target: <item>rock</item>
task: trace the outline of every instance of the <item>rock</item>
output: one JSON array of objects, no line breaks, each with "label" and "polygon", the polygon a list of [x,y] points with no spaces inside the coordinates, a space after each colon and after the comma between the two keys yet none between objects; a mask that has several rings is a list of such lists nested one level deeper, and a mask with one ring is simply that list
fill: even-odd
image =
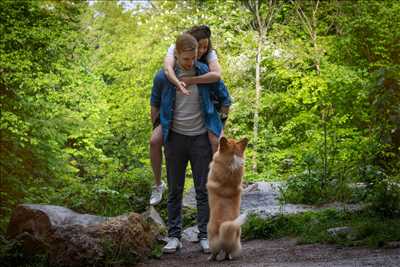
[{"label": "rock", "polygon": [[256,185],[257,183],[258,190],[265,193],[269,193],[274,195],[277,196],[280,194],[280,188],[284,186],[284,183],[282,182],[257,182]]},{"label": "rock", "polygon": [[184,230],[182,235],[182,239],[186,240],[190,242],[199,242],[198,234],[199,234],[198,226],[196,224],[195,226],[189,227]]},{"label": "rock", "polygon": [[165,222],[163,220],[157,211],[153,206],[150,206],[149,210],[142,214],[144,217],[145,218],[151,220],[152,223],[156,224],[159,228],[163,229],[166,228]]},{"label": "rock", "polygon": [[280,205],[279,198],[279,189],[282,183],[274,182],[257,182],[255,183],[257,190],[244,191],[242,195],[241,208],[241,212],[247,212],[255,214],[265,218],[274,216],[284,211],[285,206]]},{"label": "rock", "polygon": [[48,205],[23,204],[16,207],[12,215],[7,232],[7,236],[14,237],[20,233],[28,231],[34,233],[36,237],[44,238],[52,231],[52,227],[60,225],[74,224],[79,225],[85,225],[101,223],[107,220],[109,218],[105,217],[77,213],[67,208],[58,206]]},{"label": "rock", "polygon": [[142,214],[145,219],[150,223],[152,230],[154,233],[158,233],[157,236],[157,240],[161,241],[165,241],[166,239],[165,234],[166,236],[167,229],[166,224],[157,211],[154,207],[150,205],[150,207],[147,211]]},{"label": "rock", "polygon": [[[250,184],[243,189],[242,196],[242,209],[246,209],[252,207],[256,208],[261,206],[272,205],[270,204],[277,205],[279,204],[278,196],[279,197],[280,188],[284,184],[281,182],[257,182],[253,184]],[[192,208],[196,208],[195,189],[191,188],[183,197],[183,206]],[[260,201],[261,199],[261,203],[257,203]]]},{"label": "rock", "polygon": [[[268,218],[283,214],[294,214],[309,211],[319,211],[330,208],[335,210],[352,211],[357,211],[363,209],[366,205],[359,204],[332,203],[320,206],[307,205],[299,204],[281,203],[279,199],[281,190],[286,184],[283,182],[264,182],[260,181],[246,186],[242,192],[241,213],[246,212],[250,214],[255,214],[263,218]],[[185,207],[196,208],[195,190],[192,188],[183,196],[183,204]]]},{"label": "rock", "polygon": [[18,205],[12,215],[6,236],[21,241],[25,252],[32,254],[45,250],[48,254],[50,266],[84,266],[100,264],[105,260],[119,257],[131,263],[149,255],[157,234],[145,220],[142,215],[135,213],[114,217],[104,217],[78,213],[63,207],[47,205]]},{"label": "rock", "polygon": [[353,233],[353,229],[350,227],[334,227],[336,228],[331,228],[327,230],[328,234],[332,236],[333,237],[338,237],[343,236],[341,237],[346,237],[352,234]]},{"label": "rock", "polygon": [[253,192],[258,190],[258,188],[257,183],[253,183],[255,184],[250,184],[244,187],[243,192],[244,193],[249,192]]},{"label": "rock", "polygon": [[262,207],[267,207],[278,206],[279,204],[274,194],[269,194],[262,192],[257,191],[255,192],[250,192],[242,194],[242,196],[241,207],[242,211],[256,209]]}]

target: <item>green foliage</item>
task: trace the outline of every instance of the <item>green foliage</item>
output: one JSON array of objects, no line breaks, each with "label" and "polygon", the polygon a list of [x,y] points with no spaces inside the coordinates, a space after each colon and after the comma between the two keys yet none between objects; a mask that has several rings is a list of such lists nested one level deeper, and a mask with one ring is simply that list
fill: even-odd
[{"label": "green foliage", "polygon": [[[194,25],[207,24],[212,28],[212,44],[217,51],[223,72],[223,78],[234,100],[224,134],[237,138],[253,136],[255,89],[255,59],[257,42],[253,16],[240,1],[213,1],[154,1],[151,6],[127,10],[116,1],[97,1],[90,7],[86,1],[1,1],[0,6],[0,108],[0,158],[0,230],[4,232],[13,208],[23,202],[63,205],[77,211],[112,216],[131,211],[143,212],[148,202],[152,180],[148,152],[148,142],[151,131],[149,100],[153,76],[161,67],[167,47],[173,43],[177,34]],[[373,203],[372,209],[386,216],[398,216],[400,154],[399,33],[399,17],[400,5],[398,1],[349,1],[327,2],[322,1],[315,17],[315,40],[311,38],[292,3],[283,3],[266,38],[266,45],[262,51],[261,78],[262,86],[258,140],[252,140],[246,150],[247,164],[246,180],[288,180],[288,185],[282,200],[306,203],[365,200]],[[315,1],[300,1],[304,15],[311,16]],[[193,224],[195,216],[193,210],[184,210],[185,225]],[[355,192],[351,185],[357,182],[366,183],[366,190]],[[257,152],[257,170],[251,170],[251,157]],[[159,206],[162,217],[166,219],[166,199]]]},{"label": "green foliage", "polygon": [[[400,240],[400,231],[396,225],[399,223],[399,219],[382,219],[382,217],[366,212],[348,213],[331,210],[327,210],[320,212],[310,212],[294,215],[282,215],[268,219],[263,219],[254,215],[249,218],[242,228],[242,234],[245,239],[265,238],[268,239],[279,238],[287,236],[294,237],[301,243],[305,244],[316,243],[332,243],[345,246],[364,245],[372,247],[379,247],[384,246],[387,242]],[[346,226],[352,229],[350,236],[344,235],[332,236],[328,234],[327,230],[331,228]]]},{"label": "green foliage", "polygon": [[[54,187],[50,187],[45,184],[30,188],[28,196],[23,200],[28,203],[54,204],[68,207],[78,212],[96,214],[106,216],[117,216],[129,212],[136,212],[140,213],[145,211],[148,205],[151,187],[150,178],[150,174],[141,169],[135,169],[128,172],[118,174],[117,172],[94,183],[84,183],[78,179],[68,179],[61,181]],[[42,192],[47,192],[47,194],[42,194]]]},{"label": "green foliage", "polygon": [[400,180],[398,175],[396,178],[391,178],[386,176],[382,179],[377,179],[373,182],[368,195],[368,199],[372,204],[373,210],[386,217],[400,217]]},{"label": "green foliage", "polygon": [[269,219],[265,219],[252,215],[243,227],[243,236],[248,239],[259,238],[279,238],[285,236],[299,237],[301,241],[300,242],[312,243],[322,241],[327,238],[326,230],[335,225],[340,225],[348,215],[337,212],[333,210],[327,210],[322,212],[310,212],[294,215],[280,215]]},{"label": "green foliage", "polygon": [[139,258],[137,254],[132,247],[128,247],[126,244],[121,246],[121,244],[116,244],[112,241],[107,239],[104,239],[102,243],[104,254],[103,256],[104,258],[103,262],[101,262],[100,266],[123,266],[132,265],[138,262]]},{"label": "green foliage", "polygon": [[150,256],[151,258],[155,258],[160,259],[163,254],[163,246],[165,245],[157,243],[153,248],[153,250],[151,252]]},{"label": "green foliage", "polygon": [[4,236],[0,234],[0,260],[5,267],[22,266],[38,266],[36,267],[48,266],[47,261],[47,257],[46,253],[38,253],[34,255],[30,255],[24,252],[22,244],[16,240],[7,240]]},{"label": "green foliage", "polygon": [[[146,114],[148,106],[149,82],[156,65],[148,65],[151,70],[143,69],[144,76],[132,69],[135,64],[126,56],[139,48],[132,45],[128,51],[106,46],[107,51],[100,49],[103,54],[115,51],[115,56],[106,61],[99,57],[98,43],[93,43],[93,37],[113,28],[107,19],[108,28],[99,28],[95,33],[92,26],[98,27],[94,10],[88,8],[87,3],[74,3],[65,1],[61,3],[53,2],[25,2],[20,5],[12,2],[2,3],[2,56],[1,102],[2,112],[0,128],[1,132],[1,227],[4,232],[12,207],[21,202],[57,204],[66,206],[82,212],[89,212],[110,216],[118,215],[128,211],[143,212],[148,202],[151,179],[148,166],[147,144],[150,128]],[[109,75],[100,69],[107,66],[107,71],[120,75],[114,84],[99,78]],[[118,17],[124,11],[112,2],[104,8]],[[134,37],[136,33],[127,31],[125,25],[130,23],[130,16],[125,13],[120,34],[124,33]],[[140,46],[144,45],[119,35],[112,35],[122,37],[115,44],[120,44],[121,40]],[[118,65],[110,65],[109,62],[118,62],[119,58],[124,60]],[[24,18],[16,24],[14,18]],[[137,58],[138,62],[148,60]],[[97,64],[98,60],[106,65]]]},{"label": "green foliage", "polygon": [[83,81],[86,75],[81,64],[86,52],[85,42],[82,37],[79,18],[85,9],[85,4],[66,2],[61,3],[43,2],[13,2],[7,1],[1,3],[1,26],[0,30],[2,38],[0,48],[1,80],[0,78],[2,116],[0,120],[1,146],[1,202],[6,204],[0,209],[1,215],[9,215],[9,208],[20,202],[22,197],[26,195],[30,187],[35,187],[36,183],[46,182],[50,184],[54,177],[62,177],[72,174],[73,170],[68,163],[68,156],[62,152],[69,133],[76,125],[79,115],[71,108],[75,100],[80,98],[78,93],[75,97],[66,98],[70,89]]}]

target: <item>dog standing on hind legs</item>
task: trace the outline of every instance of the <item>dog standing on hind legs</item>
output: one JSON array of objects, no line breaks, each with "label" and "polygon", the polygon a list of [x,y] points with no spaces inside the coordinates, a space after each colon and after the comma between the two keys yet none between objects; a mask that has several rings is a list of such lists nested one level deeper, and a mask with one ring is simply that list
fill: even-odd
[{"label": "dog standing on hind legs", "polygon": [[236,257],[240,254],[241,248],[240,238],[241,232],[241,225],[246,221],[246,214],[240,215],[240,208],[242,185],[242,179],[244,172],[244,151],[249,141],[245,138],[239,141],[222,137],[219,146],[218,150],[214,155],[210,167],[207,185],[210,210],[210,217],[208,225],[208,236],[211,252],[210,260],[216,260],[218,255],[222,250],[225,254],[225,259],[231,259]]}]

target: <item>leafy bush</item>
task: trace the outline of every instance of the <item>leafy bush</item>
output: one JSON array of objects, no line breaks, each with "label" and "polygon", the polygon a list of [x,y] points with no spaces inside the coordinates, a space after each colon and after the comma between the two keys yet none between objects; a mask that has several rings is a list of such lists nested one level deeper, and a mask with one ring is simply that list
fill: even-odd
[{"label": "leafy bush", "polygon": [[22,201],[26,203],[35,203],[59,205],[67,207],[82,213],[89,213],[106,216],[115,216],[130,212],[136,212],[140,213],[146,210],[149,201],[152,181],[150,174],[146,169],[134,169],[128,172],[120,173],[116,172],[94,183],[83,183],[77,179],[71,178],[62,180],[58,180],[56,184],[52,185],[48,184],[30,188],[28,194]]},{"label": "leafy bush", "polygon": [[[288,236],[297,238],[298,242],[307,244],[312,243],[332,243],[347,246],[359,246],[366,245],[372,247],[379,247],[391,241],[396,241],[400,240],[400,229],[398,225],[400,222],[399,218],[388,219],[382,220],[382,217],[368,211],[354,212],[348,213],[330,209],[318,212],[307,212],[299,214],[289,215],[280,215],[273,218],[264,219],[252,214],[242,228],[242,234],[244,239],[270,239],[286,237]],[[344,226],[352,228],[351,236],[332,236],[328,234],[327,229]]]},{"label": "leafy bush", "polygon": [[286,202],[295,203],[301,203],[310,204],[321,203],[322,201],[326,201],[326,197],[327,193],[325,188],[322,186],[320,176],[314,173],[312,174],[307,174],[295,176],[291,176],[287,181],[286,187],[281,191],[282,195],[282,199]]},{"label": "leafy bush", "polygon": [[377,213],[386,217],[400,217],[400,178],[395,179],[392,177],[388,177],[381,180],[376,181],[371,187],[368,193],[367,199],[371,205],[371,206]]},{"label": "leafy bush", "polygon": [[138,262],[140,258],[137,254],[131,247],[127,247],[126,244],[121,246],[121,244],[116,244],[112,241],[107,239],[104,239],[102,243],[104,254],[103,258],[105,267],[106,266],[126,266],[133,265]]},{"label": "leafy bush", "polygon": [[4,236],[0,234],[0,261],[4,267],[10,267],[19,266],[23,267],[25,266],[29,267],[30,266],[34,266],[41,267],[48,266],[47,261],[47,257],[46,253],[38,253],[34,255],[31,255],[24,252],[22,245],[19,241],[15,240],[7,240]]}]

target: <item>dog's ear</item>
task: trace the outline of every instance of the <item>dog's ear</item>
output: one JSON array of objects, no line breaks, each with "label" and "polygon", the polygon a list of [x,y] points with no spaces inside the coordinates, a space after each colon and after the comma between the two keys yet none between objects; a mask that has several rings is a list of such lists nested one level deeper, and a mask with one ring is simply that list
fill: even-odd
[{"label": "dog's ear", "polygon": [[236,143],[240,146],[241,151],[244,151],[248,144],[248,140],[247,138],[243,138],[243,139]]},{"label": "dog's ear", "polygon": [[221,137],[219,143],[219,150],[222,151],[226,150],[226,149],[228,146],[228,142],[227,138],[223,137]]}]

